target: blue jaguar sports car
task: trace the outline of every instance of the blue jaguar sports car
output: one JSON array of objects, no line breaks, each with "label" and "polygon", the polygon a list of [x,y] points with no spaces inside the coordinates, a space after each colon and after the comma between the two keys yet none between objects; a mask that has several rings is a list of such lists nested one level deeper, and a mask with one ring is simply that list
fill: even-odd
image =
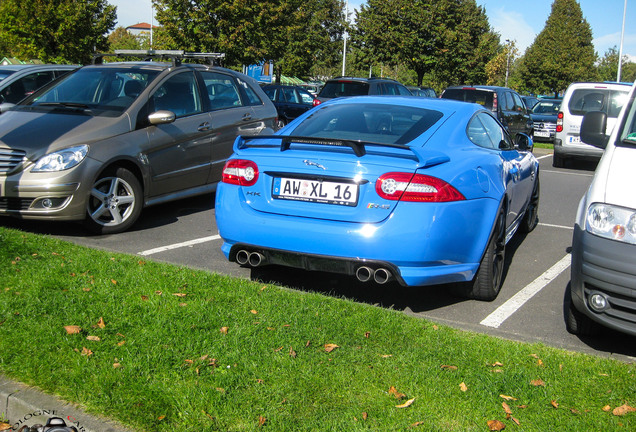
[{"label": "blue jaguar sports car", "polygon": [[538,224],[539,186],[539,165],[532,153],[533,142],[523,133],[511,138],[492,113],[475,104],[446,100],[409,97],[365,96],[337,99],[319,105],[271,136],[239,137],[234,144],[234,153],[225,165],[216,196],[216,221],[223,243],[222,250],[229,260],[244,266],[277,265],[356,276],[360,280],[382,284],[392,279],[407,287],[450,283],[453,289],[471,298],[493,301],[501,287],[506,244],[517,230],[530,232]]}]

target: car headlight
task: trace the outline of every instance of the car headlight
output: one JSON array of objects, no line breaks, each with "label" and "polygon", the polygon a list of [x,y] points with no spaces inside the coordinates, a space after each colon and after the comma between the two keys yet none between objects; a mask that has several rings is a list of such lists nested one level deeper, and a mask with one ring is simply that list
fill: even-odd
[{"label": "car headlight", "polygon": [[588,208],[586,222],[586,228],[588,232],[601,237],[624,242],[632,244],[636,244],[636,210],[600,203],[594,203]]},{"label": "car headlight", "polygon": [[50,172],[61,171],[72,168],[82,162],[88,153],[88,145],[82,145],[80,146],[72,147],[54,152],[46,155],[39,159],[32,170],[32,172]]}]

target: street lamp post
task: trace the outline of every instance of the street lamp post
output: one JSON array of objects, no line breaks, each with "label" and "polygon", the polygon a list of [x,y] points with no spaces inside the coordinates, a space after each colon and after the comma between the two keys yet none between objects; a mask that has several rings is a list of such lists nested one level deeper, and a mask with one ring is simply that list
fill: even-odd
[{"label": "street lamp post", "polygon": [[[348,33],[346,27],[345,28],[344,38],[343,55],[342,72],[342,76],[345,76],[346,66],[346,57],[347,43]],[[348,23],[348,0],[347,0],[346,4],[345,15],[345,19],[347,25]]]},{"label": "street lamp post", "polygon": [[510,59],[510,40],[506,39],[506,66],[505,83],[505,87],[508,87],[509,67]]},{"label": "street lamp post", "polygon": [[625,20],[627,4],[627,0],[625,0],[624,5],[624,11],[622,24],[622,28],[620,45],[619,52],[618,65],[617,78],[617,82],[621,81],[622,56],[623,48],[623,44],[625,28]]}]

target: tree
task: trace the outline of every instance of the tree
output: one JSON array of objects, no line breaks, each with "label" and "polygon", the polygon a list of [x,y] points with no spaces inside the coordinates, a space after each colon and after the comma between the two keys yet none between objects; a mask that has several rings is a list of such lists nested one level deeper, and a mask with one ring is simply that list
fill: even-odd
[{"label": "tree", "polygon": [[333,56],[333,42],[341,38],[343,30],[342,0],[275,0],[252,2],[241,0],[193,0],[186,2],[179,0],[153,0],[157,13],[157,19],[168,36],[182,49],[193,51],[203,51],[224,52],[229,63],[234,65],[249,64],[265,60],[274,60],[283,72],[301,74],[307,73],[313,64]]},{"label": "tree", "polygon": [[[618,61],[619,55],[616,46],[608,49],[603,57],[599,60],[597,68],[598,68],[599,79],[602,81],[616,81],[618,73]],[[636,64],[630,62],[627,56],[623,56],[621,63],[621,81],[626,82],[634,82],[634,70]]]},{"label": "tree", "polygon": [[498,44],[498,36],[491,31],[484,9],[477,6],[474,0],[370,0],[362,6],[358,14],[353,39],[354,44],[360,52],[359,56],[367,61],[369,66],[376,62],[391,64],[405,63],[417,74],[417,84],[421,85],[424,75],[432,73],[442,84],[486,81],[485,64],[495,54]]},{"label": "tree", "polygon": [[115,29],[108,37],[108,41],[110,46],[110,51],[125,49],[131,50],[134,49],[140,49],[144,48],[141,40],[137,37],[128,32],[125,28],[120,26]]},{"label": "tree", "polygon": [[575,0],[555,0],[552,5],[552,9],[545,26],[525,53],[520,71],[522,77],[528,88],[537,93],[552,93],[557,94],[567,88],[570,83],[577,81],[588,81],[597,79],[595,66],[596,56],[592,42],[592,33],[590,25],[583,17],[579,3]]},{"label": "tree", "polygon": [[506,44],[499,47],[497,54],[487,63],[486,68],[487,79],[486,83],[489,85],[508,86],[511,80],[512,72],[515,67],[515,63],[519,55],[519,52],[516,46],[516,41],[512,41],[506,40]]},{"label": "tree", "polygon": [[106,0],[1,0],[0,5],[0,38],[11,56],[23,59],[38,59],[44,62],[85,64],[90,62],[93,52],[108,49],[107,33],[115,27],[116,15],[116,7],[108,4]]}]

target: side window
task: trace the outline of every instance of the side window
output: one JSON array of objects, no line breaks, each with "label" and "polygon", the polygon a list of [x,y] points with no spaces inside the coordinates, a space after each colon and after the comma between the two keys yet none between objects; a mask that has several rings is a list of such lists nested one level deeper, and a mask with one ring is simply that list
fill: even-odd
[{"label": "side window", "polygon": [[216,72],[209,72],[205,71],[200,73],[203,78],[210,101],[211,109],[214,110],[230,108],[242,105],[237,84],[231,76]]},{"label": "side window", "polygon": [[288,103],[299,103],[298,98],[297,100],[296,94],[293,88],[285,87],[287,88],[283,88],[283,92]]},{"label": "side window", "polygon": [[267,95],[270,100],[275,101],[276,89],[277,88],[266,88],[268,89],[264,89],[265,94]]},{"label": "side window", "polygon": [[511,92],[505,92],[504,103],[504,110],[509,111],[515,110],[514,109],[514,102],[513,97]]},{"label": "side window", "polygon": [[475,116],[469,123],[467,131],[469,139],[475,144],[481,147],[493,149],[510,149],[514,147],[507,134],[498,122],[490,115],[482,112]]},{"label": "side window", "polygon": [[30,94],[47,84],[54,79],[54,75],[52,71],[42,71],[44,72],[39,72],[25,76],[22,80],[24,85],[25,93]]},{"label": "side window", "polygon": [[377,86],[377,94],[380,95],[388,94],[388,91],[384,83],[378,83]]},{"label": "side window", "polygon": [[195,76],[193,72],[185,72],[172,76],[159,87],[151,97],[151,101],[154,106],[154,111],[163,110],[173,111],[177,117],[181,117],[202,112],[201,103]]},{"label": "side window", "polygon": [[238,78],[237,79],[237,80],[239,84],[244,90],[246,94],[248,99],[249,105],[262,105],[263,103],[262,101],[257,94],[248,83]]},{"label": "side window", "polygon": [[520,97],[517,93],[512,93],[514,101],[514,108],[516,111],[523,112],[524,110],[524,104]]},{"label": "side window", "polygon": [[401,86],[397,86],[398,92],[401,95],[411,96],[413,94],[405,87]]}]

